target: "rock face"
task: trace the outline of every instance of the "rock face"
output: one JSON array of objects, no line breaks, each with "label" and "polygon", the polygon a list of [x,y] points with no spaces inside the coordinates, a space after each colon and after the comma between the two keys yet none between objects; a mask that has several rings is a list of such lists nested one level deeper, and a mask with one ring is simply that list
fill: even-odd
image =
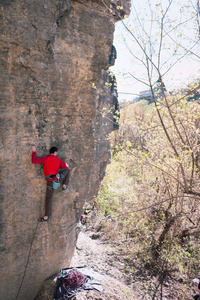
[{"label": "rock face", "polygon": [[[109,11],[110,3],[97,2],[93,1],[45,0],[0,0],[0,14],[1,18],[0,29],[1,40],[0,45],[0,55],[1,121],[0,125],[1,133],[1,198],[0,215],[1,241],[0,245],[1,261],[0,294],[2,299],[7,300],[18,299],[22,300],[33,299],[45,279],[58,272],[60,268],[67,267],[72,257],[77,237],[76,226],[81,214],[85,200],[89,201],[97,194],[101,180],[104,176],[106,165],[109,160],[109,147],[107,135],[113,129],[112,112],[103,118],[101,113],[103,108],[111,109],[113,105],[109,87],[105,87],[109,57],[113,41],[114,23],[119,17],[119,13],[123,16],[128,13],[129,7],[126,1],[123,9],[117,12],[117,4],[112,3],[114,11]],[[41,165],[31,165],[31,145],[37,146],[37,156],[47,155],[50,147],[54,145],[59,147],[59,157],[67,162],[71,170],[70,185],[70,193],[66,194],[61,190],[56,190],[54,196],[52,217],[48,223],[38,223],[37,219],[44,210],[44,202],[46,185]],[[27,270],[25,271],[30,248],[31,248]],[[19,290],[23,278],[23,285]]]}]

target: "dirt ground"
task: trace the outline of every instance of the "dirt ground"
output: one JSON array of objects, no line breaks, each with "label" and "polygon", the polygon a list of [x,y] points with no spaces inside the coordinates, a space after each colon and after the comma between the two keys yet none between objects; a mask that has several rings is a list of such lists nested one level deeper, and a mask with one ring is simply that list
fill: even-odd
[{"label": "dirt ground", "polygon": [[93,269],[95,271],[96,277],[100,281],[103,288],[102,294],[94,290],[77,294],[74,299],[81,300],[89,299],[102,300],[106,300],[111,299],[115,300],[140,299],[129,286],[125,284],[124,275],[119,269],[124,267],[118,263],[115,265],[110,257],[115,255],[114,251],[111,247],[108,242],[103,240],[101,237],[101,233],[95,233],[82,230],[79,235],[75,252],[73,258],[71,262],[71,267],[85,267]]},{"label": "dirt ground", "polygon": [[[191,300],[193,299],[192,295],[198,294],[197,284],[193,284],[192,288],[188,290],[188,286],[179,283],[175,286],[170,281],[165,283],[163,287],[162,294],[160,293],[151,297],[149,291],[144,283],[148,281],[148,286],[152,286],[155,288],[154,280],[149,276],[145,276],[145,282],[138,276],[132,276],[133,274],[126,273],[123,261],[123,257],[119,257],[119,253],[116,253],[115,246],[111,245],[105,233],[99,232],[93,228],[84,226],[80,224],[80,230],[75,251],[71,263],[70,267],[86,267],[92,270],[95,278],[99,280],[103,289],[102,293],[96,290],[85,291],[78,293],[71,300],[144,300],[156,300],[160,299],[167,300]],[[54,276],[46,280],[43,287],[35,300],[51,300],[56,286],[56,277]]]},{"label": "dirt ground", "polygon": [[[87,226],[87,231],[85,226],[80,225],[81,230],[79,234],[76,249],[71,263],[71,267],[80,267],[82,266],[91,268],[96,272],[97,276],[101,283],[104,291],[101,293],[93,290],[86,293],[77,294],[74,300],[106,300],[110,299],[117,300],[135,299],[140,300],[142,299],[147,300],[157,299],[174,300],[182,299],[186,300],[193,299],[192,295],[198,293],[197,285],[193,284],[188,291],[188,286],[181,283],[185,276],[179,277],[175,286],[171,281],[165,282],[162,288],[162,297],[160,292],[153,296],[150,296],[149,289],[152,285],[152,290],[156,289],[154,279],[149,276],[146,277],[146,281],[140,282],[140,276],[136,278],[131,277],[131,274],[125,274],[124,267],[123,258],[121,259],[113,246],[109,242],[104,233],[97,231],[98,226]],[[128,286],[127,282],[131,282]],[[147,287],[147,281],[148,282],[148,289]]]}]

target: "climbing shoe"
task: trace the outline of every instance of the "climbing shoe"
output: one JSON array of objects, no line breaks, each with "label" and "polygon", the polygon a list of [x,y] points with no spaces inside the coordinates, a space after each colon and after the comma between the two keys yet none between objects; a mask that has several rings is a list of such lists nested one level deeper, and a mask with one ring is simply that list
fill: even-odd
[{"label": "climbing shoe", "polygon": [[42,217],[38,219],[39,222],[48,221],[49,219],[50,218],[45,219]]},{"label": "climbing shoe", "polygon": [[69,191],[69,190],[68,186],[63,186],[62,190],[70,192]]}]

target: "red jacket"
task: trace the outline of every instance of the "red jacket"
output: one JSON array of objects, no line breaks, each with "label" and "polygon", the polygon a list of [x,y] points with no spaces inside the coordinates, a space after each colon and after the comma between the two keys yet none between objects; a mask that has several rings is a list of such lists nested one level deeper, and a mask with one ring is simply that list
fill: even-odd
[{"label": "red jacket", "polygon": [[[64,161],[63,161],[59,158],[55,156],[50,154],[51,155],[40,157],[41,158],[36,158],[36,152],[32,152],[32,163],[35,164],[40,164],[40,163],[44,164],[44,175],[47,176],[51,175],[55,175],[57,174],[59,169],[67,169],[68,167]],[[52,181],[52,179],[47,179],[47,181]]]}]

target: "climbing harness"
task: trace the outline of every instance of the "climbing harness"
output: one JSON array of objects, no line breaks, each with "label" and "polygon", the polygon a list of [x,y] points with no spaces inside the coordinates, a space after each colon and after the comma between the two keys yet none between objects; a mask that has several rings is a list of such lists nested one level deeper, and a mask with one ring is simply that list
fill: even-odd
[{"label": "climbing harness", "polygon": [[45,177],[45,179],[52,179],[53,185],[52,187],[48,185],[47,184],[47,188],[51,190],[55,190],[58,189],[58,188],[60,185],[59,179],[61,178],[64,179],[64,178],[63,174],[59,174],[59,173],[55,175],[50,175]]},{"label": "climbing harness", "polygon": [[58,174],[56,175],[51,175],[44,177],[47,179],[52,179],[52,181],[53,185],[51,186],[47,185],[47,188],[51,190],[56,190],[60,185],[59,181],[60,175]]},{"label": "climbing harness", "polygon": [[56,180],[59,180],[60,176],[59,172],[58,174],[46,176],[45,177],[46,181],[48,179]]}]

